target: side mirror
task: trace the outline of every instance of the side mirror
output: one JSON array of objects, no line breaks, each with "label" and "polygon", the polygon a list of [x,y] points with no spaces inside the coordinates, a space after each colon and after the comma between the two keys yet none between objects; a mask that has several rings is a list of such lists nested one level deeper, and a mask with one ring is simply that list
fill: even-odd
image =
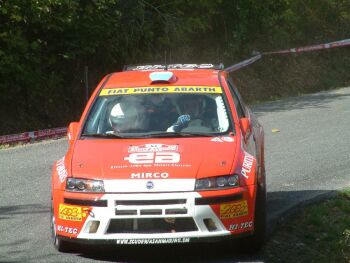
[{"label": "side mirror", "polygon": [[71,122],[69,125],[67,133],[68,141],[70,145],[75,139],[77,135],[78,131],[78,127],[79,123],[77,122]]},{"label": "side mirror", "polygon": [[249,137],[251,130],[250,124],[250,120],[247,118],[241,118],[240,121],[241,130],[243,135],[244,139],[247,139]]}]

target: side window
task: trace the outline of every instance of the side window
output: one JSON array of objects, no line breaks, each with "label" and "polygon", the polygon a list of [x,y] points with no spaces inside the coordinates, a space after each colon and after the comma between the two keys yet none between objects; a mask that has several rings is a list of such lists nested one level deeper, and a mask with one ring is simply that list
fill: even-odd
[{"label": "side window", "polygon": [[236,91],[233,85],[229,79],[228,84],[228,85],[230,89],[237,113],[239,118],[244,118],[245,116],[245,114],[243,106],[239,98],[238,91]]},{"label": "side window", "polygon": [[100,131],[104,122],[104,117],[106,113],[107,99],[103,97],[98,97],[98,98],[95,102],[91,111],[85,123],[84,130],[83,134],[84,133],[90,133],[88,134],[95,133],[101,133]]}]

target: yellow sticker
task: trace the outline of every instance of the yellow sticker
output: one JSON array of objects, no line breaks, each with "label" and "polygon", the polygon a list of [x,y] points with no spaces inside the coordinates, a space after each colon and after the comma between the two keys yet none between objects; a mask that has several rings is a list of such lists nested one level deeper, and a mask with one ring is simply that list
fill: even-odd
[{"label": "yellow sticker", "polygon": [[238,217],[243,216],[248,214],[248,207],[247,202],[246,200],[238,202],[225,204],[220,205],[220,218],[225,219]]},{"label": "yellow sticker", "polygon": [[82,207],[76,206],[70,206],[62,204],[60,204],[59,207],[59,218],[64,220],[75,221],[82,221],[82,218],[86,216],[86,214],[84,213],[82,213]]},{"label": "yellow sticker", "polygon": [[120,88],[104,89],[100,92],[100,96],[119,95],[142,94],[146,94],[169,93],[222,93],[222,91],[221,87],[209,86],[158,86],[156,87],[142,87],[124,88]]}]

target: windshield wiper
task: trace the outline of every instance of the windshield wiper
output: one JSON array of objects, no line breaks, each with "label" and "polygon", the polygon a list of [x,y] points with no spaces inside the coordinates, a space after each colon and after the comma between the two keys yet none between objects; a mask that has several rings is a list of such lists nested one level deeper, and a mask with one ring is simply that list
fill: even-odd
[{"label": "windshield wiper", "polygon": [[128,137],[120,136],[122,135],[112,134],[91,134],[85,133],[83,134],[82,135],[82,136],[87,137],[103,138],[126,138]]},{"label": "windshield wiper", "polygon": [[209,137],[216,136],[215,134],[201,133],[182,132],[159,132],[157,133],[151,133],[145,134],[141,137]]}]

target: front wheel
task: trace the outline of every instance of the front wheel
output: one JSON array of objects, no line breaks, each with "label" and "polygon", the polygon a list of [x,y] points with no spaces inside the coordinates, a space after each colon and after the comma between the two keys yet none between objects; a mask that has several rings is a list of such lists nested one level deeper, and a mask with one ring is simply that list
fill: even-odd
[{"label": "front wheel", "polygon": [[257,190],[255,206],[254,230],[254,234],[251,236],[242,239],[240,243],[241,250],[245,252],[257,252],[261,249],[263,245],[265,240],[266,230],[266,189],[265,185],[261,187],[258,183]]},{"label": "front wheel", "polygon": [[54,246],[59,252],[68,252],[72,251],[72,247],[70,243],[66,241],[61,240],[58,236],[57,238],[55,219],[53,205],[53,201],[51,197],[50,221],[51,235],[51,239]]}]

